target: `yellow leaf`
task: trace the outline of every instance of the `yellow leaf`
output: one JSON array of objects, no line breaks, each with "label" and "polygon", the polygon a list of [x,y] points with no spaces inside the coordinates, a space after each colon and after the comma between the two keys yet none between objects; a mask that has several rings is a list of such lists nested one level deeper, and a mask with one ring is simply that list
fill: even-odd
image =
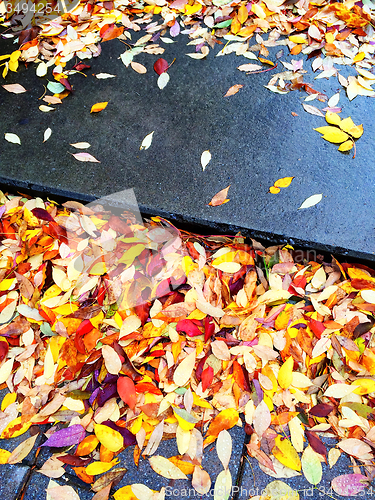
[{"label": "yellow leaf", "polygon": [[261,6],[258,4],[253,3],[251,9],[252,13],[253,11],[257,17],[261,19],[266,19],[266,14]]},{"label": "yellow leaf", "polygon": [[326,114],[325,118],[327,122],[328,123],[334,125],[339,125],[341,121],[341,120],[340,116],[336,113],[330,112],[332,111],[327,111]]},{"label": "yellow leaf", "polygon": [[140,500],[135,496],[132,491],[131,485],[128,485],[121,488],[114,493],[113,496],[115,500]]},{"label": "yellow leaf", "polygon": [[152,468],[156,473],[168,479],[187,479],[187,476],[182,472],[180,468],[166,458],[159,455],[160,456],[153,456],[148,459]]},{"label": "yellow leaf", "polygon": [[278,375],[278,382],[280,386],[284,389],[286,389],[291,385],[293,378],[292,374],[293,370],[294,360],[292,356],[290,356],[283,364],[280,369]]},{"label": "yellow leaf", "polygon": [[239,21],[237,16],[235,16],[231,24],[231,31],[233,34],[237,34],[240,29],[241,29],[241,25],[240,21]]},{"label": "yellow leaf", "polygon": [[301,470],[301,462],[297,452],[288,439],[283,439],[279,434],[275,439],[275,446],[272,451],[273,455],[284,465],[294,470],[299,471]]},{"label": "yellow leaf", "polygon": [[248,13],[247,9],[245,5],[241,5],[241,6],[238,10],[238,18],[241,24],[244,24],[245,22],[248,18]]},{"label": "yellow leaf", "polygon": [[332,130],[328,131],[324,133],[323,138],[329,142],[334,143],[341,143],[349,139],[349,135],[338,128],[334,127],[331,127]]},{"label": "yellow leaf", "polygon": [[11,404],[15,402],[17,398],[17,393],[15,392],[11,392],[13,393],[7,393],[4,397],[1,403],[1,411],[3,411]]},{"label": "yellow leaf", "polygon": [[360,52],[353,58],[353,62],[355,63],[363,60],[364,59],[366,54],[364,52]]},{"label": "yellow leaf", "polygon": [[366,378],[356,379],[351,385],[358,386],[358,388],[354,390],[354,394],[364,395],[375,391],[375,380]]},{"label": "yellow leaf", "polygon": [[16,72],[18,68],[19,65],[18,60],[14,61],[10,60],[9,63],[9,70],[13,72]]},{"label": "yellow leaf", "polygon": [[94,429],[95,434],[101,444],[102,444],[112,452],[116,452],[120,450],[123,446],[123,438],[121,434],[108,426],[100,424],[95,424]]},{"label": "yellow leaf", "polygon": [[340,130],[335,127],[329,126],[324,126],[313,129],[322,134],[324,134],[335,131]]},{"label": "yellow leaf", "polygon": [[265,499],[270,500],[300,500],[300,497],[297,491],[293,490],[289,485],[284,482],[279,480],[275,480],[267,484],[266,488],[262,492],[261,500]]},{"label": "yellow leaf", "polygon": [[182,460],[180,456],[173,456],[168,459],[168,460],[178,467],[185,475],[194,473],[195,465],[189,462]]},{"label": "yellow leaf", "polygon": [[100,461],[94,462],[90,464],[86,467],[86,473],[89,475],[97,475],[106,472],[119,462],[119,458],[115,459],[110,462],[102,462]]},{"label": "yellow leaf", "polygon": [[108,102],[101,102],[94,104],[91,109],[90,113],[97,112],[99,112],[106,108]]},{"label": "yellow leaf", "polygon": [[31,421],[27,422],[23,424],[21,422],[21,416],[15,419],[9,423],[0,436],[0,439],[8,439],[12,437],[17,437],[25,433],[29,429],[31,425]]},{"label": "yellow leaf", "polygon": [[353,140],[352,139],[348,139],[350,140],[346,141],[339,146],[338,150],[342,152],[344,151],[348,151],[353,148],[354,144]]},{"label": "yellow leaf", "polygon": [[9,451],[4,449],[0,449],[0,464],[6,464],[10,455],[11,455],[11,451],[10,453]]},{"label": "yellow leaf", "polygon": [[280,192],[280,188],[273,186],[272,185],[269,189],[269,193],[274,194],[278,194]]},{"label": "yellow leaf", "polygon": [[304,37],[300,35],[291,35],[290,37],[289,35],[289,40],[294,43],[298,44],[302,44],[307,43],[307,39]]},{"label": "yellow leaf", "polygon": [[351,129],[356,126],[355,125],[351,118],[352,117],[349,117],[342,120],[339,126],[340,126],[341,130],[342,130],[345,132],[349,133],[350,129]]},{"label": "yellow leaf", "polygon": [[280,188],[285,188],[289,186],[294,178],[293,176],[291,177],[286,177],[278,179],[274,184],[275,187]]},{"label": "yellow leaf", "polygon": [[352,137],[357,138],[361,137],[363,133],[363,125],[361,124],[362,125],[355,126],[349,130],[349,133]]}]

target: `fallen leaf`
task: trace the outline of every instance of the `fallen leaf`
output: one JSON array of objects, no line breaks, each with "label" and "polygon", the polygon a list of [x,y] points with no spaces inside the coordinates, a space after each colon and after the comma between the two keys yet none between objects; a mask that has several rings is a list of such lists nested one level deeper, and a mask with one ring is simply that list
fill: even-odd
[{"label": "fallen leaf", "polygon": [[103,110],[107,107],[108,103],[109,102],[101,102],[94,104],[91,108],[90,113],[96,112],[95,113],[99,112]]},{"label": "fallen leaf", "polygon": [[248,72],[258,71],[263,69],[263,67],[262,66],[257,64],[248,63],[246,64],[240,65],[240,66],[236,68],[241,71]]},{"label": "fallen leaf", "polygon": [[201,156],[201,163],[203,171],[204,171],[206,167],[211,160],[212,156],[209,150],[207,150],[203,152]]},{"label": "fallen leaf", "polygon": [[211,200],[209,204],[211,206],[219,206],[226,203],[231,200],[226,198],[230,187],[230,185],[226,188],[225,188],[217,193]]},{"label": "fallen leaf", "polygon": [[275,187],[278,188],[285,188],[289,186],[294,178],[295,177],[285,177],[277,180],[274,184]]},{"label": "fallen leaf", "polygon": [[74,153],[76,154],[70,153],[75,158],[80,161],[83,162],[94,162],[101,163],[95,157],[88,153]]},{"label": "fallen leaf", "polygon": [[315,485],[319,484],[322,478],[322,468],[320,460],[318,455],[309,445],[304,451],[301,458],[302,470],[306,478],[309,483]]},{"label": "fallen leaf", "polygon": [[39,108],[40,111],[45,112],[50,112],[55,110],[56,109],[48,106],[42,105],[40,105]]},{"label": "fallen leaf", "polygon": [[231,96],[234,95],[239,92],[240,89],[244,87],[244,85],[240,84],[236,84],[232,86],[228,89],[228,90],[224,96],[225,97]]},{"label": "fallen leaf", "polygon": [[316,107],[308,104],[302,103],[301,103],[305,111],[309,113],[310,114],[323,117],[326,116]]},{"label": "fallen leaf", "polygon": [[169,66],[168,62],[164,59],[163,58],[159,58],[154,64],[154,70],[160,77],[160,75],[168,70]]},{"label": "fallen leaf", "polygon": [[21,141],[18,135],[11,133],[5,133],[5,140],[9,141],[8,142],[21,145]]},{"label": "fallen leaf", "polygon": [[170,79],[169,74],[165,72],[164,72],[158,77],[157,84],[158,86],[161,90],[165,88],[165,87],[168,83]]},{"label": "fallen leaf", "polygon": [[116,77],[117,76],[112,74],[106,73],[100,73],[95,75],[95,77],[98,79],[107,79]]},{"label": "fallen leaf", "polygon": [[338,495],[352,497],[356,496],[368,487],[368,477],[361,474],[346,474],[335,477],[331,482],[332,488]]},{"label": "fallen leaf", "polygon": [[14,464],[19,463],[25,458],[26,458],[32,449],[38,436],[38,434],[35,435],[28,438],[15,448],[9,457],[7,463],[10,464]]},{"label": "fallen leaf", "polygon": [[147,71],[146,67],[139,63],[132,61],[130,64],[130,65],[134,71],[140,74],[145,74]]},{"label": "fallen leaf", "polygon": [[12,93],[18,94],[26,92],[26,90],[22,85],[18,84],[9,84],[5,85],[2,85],[3,88],[9,92]]},{"label": "fallen leaf", "polygon": [[47,128],[44,133],[44,138],[43,142],[46,142],[50,137],[52,133],[52,129],[51,128]]},{"label": "fallen leaf", "polygon": [[140,150],[146,150],[151,146],[153,138],[154,131],[153,131],[144,138],[140,147]]},{"label": "fallen leaf", "polygon": [[87,142],[80,142],[76,143],[71,143],[70,145],[78,149],[85,149],[90,147],[91,145]]},{"label": "fallen leaf", "polygon": [[323,194],[317,194],[309,197],[303,202],[299,208],[299,209],[303,209],[311,207],[319,203],[322,199]]},{"label": "fallen leaf", "polygon": [[166,458],[159,455],[148,458],[152,468],[156,473],[168,479],[187,479],[187,477],[179,468]]}]

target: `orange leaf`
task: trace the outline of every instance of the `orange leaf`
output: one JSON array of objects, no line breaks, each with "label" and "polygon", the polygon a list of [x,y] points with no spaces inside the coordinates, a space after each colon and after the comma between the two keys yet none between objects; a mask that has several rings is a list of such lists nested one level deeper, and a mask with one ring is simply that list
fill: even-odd
[{"label": "orange leaf", "polygon": [[124,377],[120,376],[117,381],[117,391],[122,400],[132,409],[134,409],[136,402],[137,398],[136,393],[134,382],[130,378],[125,376]]},{"label": "orange leaf", "polygon": [[238,84],[234,84],[236,85],[231,86],[228,90],[224,96],[225,97],[231,96],[234,95],[239,92],[239,90],[245,85]]},{"label": "orange leaf", "polygon": [[86,473],[85,467],[73,467],[73,469],[78,477],[84,482],[88,484],[90,484],[94,482],[94,476],[90,475]]},{"label": "orange leaf", "polygon": [[231,24],[231,31],[233,34],[237,34],[241,28],[241,22],[239,21],[237,16],[235,16]]},{"label": "orange leaf", "polygon": [[229,201],[230,200],[226,198],[230,187],[230,184],[228,187],[218,192],[211,200],[209,204],[211,206],[219,206]]},{"label": "orange leaf", "polygon": [[207,432],[207,436],[212,436],[216,438],[223,429],[227,430],[233,427],[238,421],[238,411],[232,408],[230,408],[221,411],[213,420],[210,425]]},{"label": "orange leaf", "polygon": [[97,112],[99,112],[106,108],[108,102],[101,102],[94,104],[91,109],[90,113]]},{"label": "orange leaf", "polygon": [[83,456],[88,455],[93,451],[94,451],[97,446],[99,442],[98,438],[94,435],[92,435],[85,437],[79,444],[76,451],[75,455],[78,456]]},{"label": "orange leaf", "polygon": [[241,5],[241,6],[238,10],[238,18],[241,24],[244,24],[248,18],[248,11],[245,5]]}]

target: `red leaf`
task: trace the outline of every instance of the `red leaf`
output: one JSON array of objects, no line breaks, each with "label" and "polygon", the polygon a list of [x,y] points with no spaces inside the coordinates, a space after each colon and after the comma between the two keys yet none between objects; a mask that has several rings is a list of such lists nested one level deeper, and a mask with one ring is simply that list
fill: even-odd
[{"label": "red leaf", "polygon": [[121,399],[133,410],[135,406],[137,398],[136,393],[134,382],[128,377],[120,376],[117,381],[117,391]]},{"label": "red leaf", "polygon": [[52,221],[54,220],[50,214],[44,209],[40,208],[34,208],[32,211],[33,215],[38,218],[42,220],[48,221]]},{"label": "red leaf", "polygon": [[166,71],[167,71],[169,66],[168,62],[164,59],[163,58],[159,58],[154,64],[154,69],[157,74],[160,75]]},{"label": "red leaf", "polygon": [[211,385],[213,378],[214,372],[212,366],[208,366],[202,373],[202,390],[204,391]]},{"label": "red leaf", "polygon": [[214,333],[215,330],[215,326],[211,316],[206,316],[204,323],[205,335],[205,342],[207,342]]},{"label": "red leaf", "polygon": [[183,319],[185,320],[181,320],[177,323],[176,330],[178,332],[184,332],[187,336],[192,337],[198,336],[203,334],[202,333],[201,331],[191,320],[187,319]]},{"label": "red leaf", "polygon": [[325,327],[323,323],[319,321],[315,320],[311,318],[310,321],[310,325],[309,323],[310,328],[316,336],[317,337],[320,339],[321,337],[321,335],[325,329]]},{"label": "red leaf", "polygon": [[0,341],[0,363],[5,358],[8,352],[9,348],[8,343],[5,341]]},{"label": "red leaf", "polygon": [[331,413],[334,408],[333,406],[325,403],[321,403],[321,404],[316,405],[309,411],[309,415],[311,416],[320,417],[326,417]]},{"label": "red leaf", "polygon": [[78,63],[71,68],[74,69],[78,71],[81,71],[85,69],[90,69],[91,67],[92,66],[79,62],[81,63]]},{"label": "red leaf", "polygon": [[327,453],[325,446],[318,436],[313,432],[306,430],[305,429],[305,434],[308,440],[310,445],[314,451],[325,457],[326,457]]}]

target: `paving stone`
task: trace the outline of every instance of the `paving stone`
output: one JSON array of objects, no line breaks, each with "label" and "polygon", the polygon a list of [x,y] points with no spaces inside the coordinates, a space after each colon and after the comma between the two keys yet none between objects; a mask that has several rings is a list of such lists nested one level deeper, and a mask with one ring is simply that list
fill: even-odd
[{"label": "paving stone", "polygon": [[[336,494],[331,488],[331,480],[340,475],[353,473],[349,457],[344,453],[342,453],[336,464],[331,469],[324,462],[322,463],[323,473],[321,482],[314,488],[306,479],[303,474],[289,479],[280,478],[279,480],[285,482],[292,488],[298,491],[301,500],[305,500],[309,498],[316,500],[326,498],[337,498]],[[260,468],[257,461],[248,455],[244,462],[245,464],[242,482],[239,489],[238,498],[242,500],[247,500],[253,496],[260,495],[267,485],[276,479],[264,473]],[[322,438],[327,447],[327,451],[338,442],[334,439]],[[362,496],[366,497],[366,489]]]},{"label": "paving stone", "polygon": [[14,500],[18,499],[22,489],[24,486],[28,477],[30,470],[28,466],[18,464],[14,465],[10,465],[6,464],[0,466],[0,498],[7,500]]},{"label": "paving stone", "polygon": [[[148,73],[141,75],[124,65],[118,58],[125,46],[118,40],[102,43],[102,56],[88,62],[92,65],[86,78],[79,74],[70,77],[75,92],[51,113],[42,113],[38,108],[46,79],[39,79],[32,64],[8,75],[6,83],[20,83],[29,91],[15,96],[0,88],[0,135],[9,132],[19,134],[21,146],[1,140],[0,182],[12,189],[35,189],[47,195],[58,195],[88,201],[133,187],[143,214],[163,215],[172,220],[203,226],[212,232],[242,229],[244,233],[280,242],[285,240],[315,248],[375,260],[375,236],[373,217],[375,195],[373,151],[375,100],[358,96],[351,104],[341,91],[342,116],[351,116],[355,123],[363,123],[365,132],[357,143],[357,156],[339,153],[336,146],[323,140],[312,128],[325,125],[325,119],[305,113],[301,105],[306,94],[295,91],[287,95],[275,94],[264,88],[273,74],[280,71],[281,62],[276,70],[247,76],[236,69],[238,65],[248,61],[234,55],[214,57],[220,47],[216,47],[205,60],[195,61],[184,55],[194,49],[186,47],[187,37],[180,35],[174,44],[167,45],[163,57],[170,63],[176,60],[169,70],[170,82],[162,91],[156,86],[157,76],[152,67],[157,57],[142,53],[135,59],[147,67]],[[341,88],[336,79],[314,80],[309,61],[305,62],[305,80],[330,97]],[[80,163],[70,153],[78,152],[68,144],[85,140],[92,145],[89,150],[101,163]],[[274,181],[283,176],[296,176],[291,185],[276,195],[266,194]],[[207,206],[213,195],[229,185],[229,202],[219,207]],[[323,193],[323,199],[317,206],[303,210],[297,209],[308,196]],[[201,153],[209,148],[213,157],[203,173],[200,163]],[[151,147],[143,152],[139,149],[143,138],[153,130],[154,134]],[[245,84],[239,93],[229,98],[222,97],[232,84]],[[106,109],[96,114],[90,114],[91,105],[103,101],[109,102]],[[116,78],[98,80],[92,75],[101,72],[115,74]],[[52,137],[43,144],[43,134],[47,127],[52,128]],[[5,39],[1,49],[6,53],[13,46]],[[294,56],[285,53],[283,60],[290,61]],[[325,105],[315,100],[311,103],[321,108]],[[275,58],[275,51],[271,50],[269,58]]]},{"label": "paving stone", "polygon": [[[46,490],[51,479],[35,471],[33,471],[31,475],[30,479],[26,486],[24,495],[23,500],[45,500],[46,496]],[[94,494],[87,486],[88,485],[83,485],[82,481],[76,481],[74,477],[68,476],[70,477],[65,477],[54,479],[59,485],[68,485],[72,486],[79,496],[81,500],[91,500]]]}]

